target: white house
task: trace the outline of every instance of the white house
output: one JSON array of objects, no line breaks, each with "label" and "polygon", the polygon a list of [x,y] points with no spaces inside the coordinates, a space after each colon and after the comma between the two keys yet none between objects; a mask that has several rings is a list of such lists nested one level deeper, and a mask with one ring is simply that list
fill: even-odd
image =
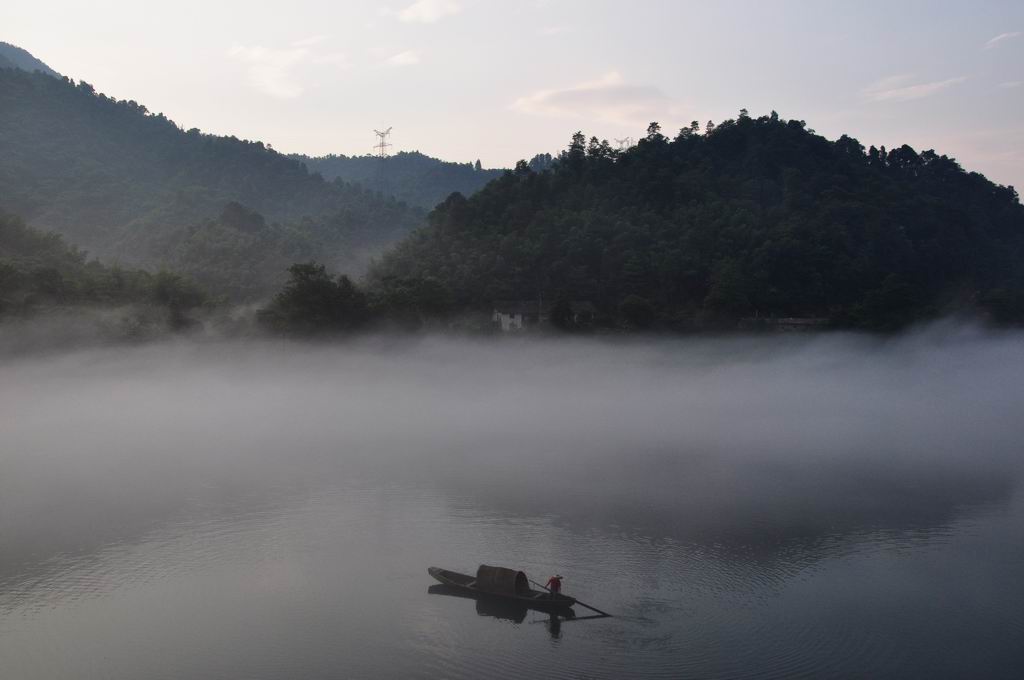
[{"label": "white house", "polygon": [[510,332],[519,331],[546,321],[551,307],[538,301],[502,301],[494,303],[494,310],[492,316],[492,322],[503,332]]},{"label": "white house", "polygon": [[[523,330],[548,323],[554,303],[538,301],[499,301],[494,303],[492,318],[493,324],[503,332],[514,332]],[[570,305],[572,312],[572,321],[577,324],[588,323],[593,320],[596,311],[594,305],[588,301],[572,301]]]}]

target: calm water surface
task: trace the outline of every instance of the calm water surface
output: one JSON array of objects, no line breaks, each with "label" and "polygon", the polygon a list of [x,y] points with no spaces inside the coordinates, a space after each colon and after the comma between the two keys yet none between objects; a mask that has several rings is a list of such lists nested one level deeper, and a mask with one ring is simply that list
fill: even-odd
[{"label": "calm water surface", "polygon": [[[918,338],[884,346],[846,339],[615,346],[469,345],[441,341],[382,349],[275,346],[145,348],[9,361],[0,368],[0,542],[0,659],[5,679],[524,677],[580,678],[1019,677],[1024,664],[1024,498],[1019,485],[1024,356],[1018,336]],[[612,618],[560,622],[538,612],[509,611],[429,592],[431,564],[471,572],[479,562],[521,567],[537,581],[560,571],[567,592],[616,615]]]}]

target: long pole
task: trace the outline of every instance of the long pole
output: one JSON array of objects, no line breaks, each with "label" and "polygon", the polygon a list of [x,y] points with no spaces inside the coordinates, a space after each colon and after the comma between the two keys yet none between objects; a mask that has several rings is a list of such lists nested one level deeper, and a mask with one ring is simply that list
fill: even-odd
[{"label": "long pole", "polygon": [[[576,604],[578,604],[606,617],[612,617],[612,615],[597,608],[583,602],[579,600],[576,600]],[[545,586],[536,582],[531,579],[528,579],[531,583],[542,588],[550,593],[552,591]]]},{"label": "long pole", "polygon": [[[562,616],[560,620],[562,623],[567,622],[573,622],[587,620],[592,620],[611,617],[610,615],[604,614],[592,614],[592,615],[569,617]],[[544,623],[548,623],[547,620],[542,619],[540,620],[534,620],[530,622],[531,624]]]}]

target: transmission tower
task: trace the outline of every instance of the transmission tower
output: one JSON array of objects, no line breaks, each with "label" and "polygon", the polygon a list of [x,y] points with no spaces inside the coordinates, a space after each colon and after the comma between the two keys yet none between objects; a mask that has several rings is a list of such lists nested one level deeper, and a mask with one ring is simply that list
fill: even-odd
[{"label": "transmission tower", "polygon": [[376,152],[375,155],[382,159],[389,157],[388,148],[392,146],[387,140],[393,127],[388,127],[385,131],[374,130],[380,141],[374,147]]},{"label": "transmission tower", "polygon": [[632,147],[635,143],[633,137],[628,137],[621,139],[616,138],[615,141],[617,143],[619,151],[624,151]]}]

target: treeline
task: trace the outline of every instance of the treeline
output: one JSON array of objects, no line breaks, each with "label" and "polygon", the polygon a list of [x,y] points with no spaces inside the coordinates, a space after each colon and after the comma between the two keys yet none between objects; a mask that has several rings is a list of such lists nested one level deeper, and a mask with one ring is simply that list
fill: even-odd
[{"label": "treeline", "polygon": [[152,273],[136,269],[106,266],[88,258],[85,253],[66,244],[60,234],[43,233],[28,227],[17,217],[0,213],[0,321],[27,319],[43,314],[81,308],[104,309],[134,307],[134,313],[124,321],[137,327],[124,329],[127,334],[144,331],[146,325],[175,329],[188,328],[195,320],[195,314],[207,304],[208,298],[201,288],[180,275],[166,271]]},{"label": "treeline", "polygon": [[402,225],[406,231],[413,227],[408,221],[411,213],[401,204],[377,194],[368,193],[362,205],[375,216],[369,224],[361,211],[347,210],[319,216],[309,216],[287,223],[271,222],[261,214],[237,202],[226,203],[217,216],[191,225],[175,228],[153,241],[160,252],[160,266],[185,274],[219,297],[234,303],[264,301],[284,284],[290,263],[312,259],[323,261],[334,270],[363,272],[373,256],[380,254],[385,246],[376,240],[388,230],[387,225]]},{"label": "treeline", "polygon": [[[226,204],[236,202],[263,216],[277,234],[262,244],[294,262],[310,248],[319,248],[318,258],[348,266],[348,255],[382,249],[422,223],[424,212],[370,190],[338,180],[329,182],[294,159],[283,156],[262,143],[204,134],[197,129],[183,130],[172,121],[134,101],[119,101],[96,92],[88,83],[0,67],[0,193],[4,209],[20,215],[31,224],[62,232],[74,243],[107,260],[117,260],[137,266],[157,267],[198,257],[212,264],[222,255],[230,257],[229,267],[238,267],[242,254],[229,252],[232,239],[207,226],[218,218]],[[233,280],[230,286],[250,287]]]},{"label": "treeline", "polygon": [[347,182],[357,183],[365,188],[392,196],[411,205],[426,209],[432,208],[455,191],[470,196],[491,180],[501,176],[503,170],[482,168],[479,159],[474,163],[458,163],[443,161],[414,151],[401,152],[383,159],[372,155],[360,156],[330,155],[320,157],[292,156],[306,164],[310,171],[318,173],[328,180],[341,179]]},{"label": "treeline", "polygon": [[264,329],[280,334],[297,337],[327,336],[367,330],[385,331],[396,330],[408,332],[430,328],[452,328],[446,323],[452,306],[449,297],[439,283],[431,279],[388,281],[368,289],[358,284],[346,275],[333,276],[325,266],[311,261],[292,265],[288,270],[289,280],[267,305],[258,312],[258,320]]},{"label": "treeline", "polygon": [[[186,130],[135,102],[114,100],[70,79],[0,66],[0,205],[123,267],[104,267],[62,241],[4,216],[0,315],[22,315],[47,306],[136,302],[189,309],[201,304],[198,285],[215,301],[255,302],[279,292],[261,317],[272,327],[298,333],[327,328],[343,331],[383,322],[408,328],[488,317],[496,301],[548,301],[560,326],[571,328],[583,302],[589,326],[622,329],[650,328],[680,331],[734,327],[783,318],[811,319],[835,327],[887,329],[962,310],[1003,323],[1024,322],[1024,211],[1014,188],[998,186],[932,150],[867,148],[847,135],[830,142],[798,122],[771,115],[689,125],[669,136],[655,123],[635,146],[622,150],[578,132],[559,156],[539,156],[498,174],[475,165],[443,163],[414,152],[386,159],[333,157],[297,161],[259,143]],[[356,272],[397,241],[359,284],[327,275],[333,271]],[[430,214],[392,196],[400,188],[412,203],[437,206]],[[137,267],[180,272],[146,274]],[[325,179],[319,172],[358,180]]]},{"label": "treeline", "polygon": [[742,320],[787,317],[816,318],[838,327],[889,329],[955,311],[977,312],[1001,322],[1024,322],[1024,212],[1014,188],[995,185],[980,174],[964,171],[954,160],[929,150],[868,148],[848,136],[830,142],[807,128],[803,121],[780,119],[775,113],[754,119],[743,110],[737,119],[701,126],[695,122],[668,138],[655,123],[634,147],[621,151],[600,140],[577,134],[549,169],[537,172],[525,161],[469,198],[454,194],[429,215],[429,225],[406,238],[370,271],[368,291],[429,280],[450,313],[487,312],[495,300],[589,300],[597,309],[600,322],[611,327],[648,327],[682,330],[734,327]]}]

